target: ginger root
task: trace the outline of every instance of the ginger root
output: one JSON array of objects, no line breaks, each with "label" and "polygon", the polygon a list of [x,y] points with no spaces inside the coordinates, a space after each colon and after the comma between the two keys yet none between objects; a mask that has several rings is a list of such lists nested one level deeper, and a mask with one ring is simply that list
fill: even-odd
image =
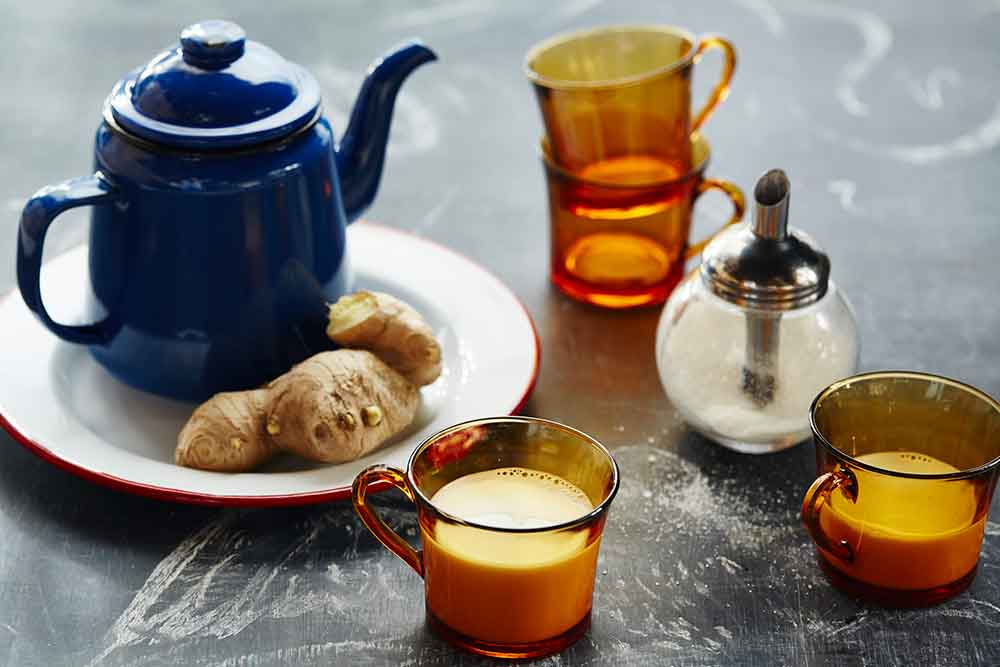
[{"label": "ginger root", "polygon": [[175,457],[176,464],[189,467],[215,471],[240,472],[252,469],[272,458],[279,451],[267,434],[265,422],[265,405],[268,393],[265,389],[243,392],[228,392],[218,394],[197,408],[179,434]]},{"label": "ginger root", "polygon": [[199,469],[224,472],[241,472],[253,469],[283,450],[316,461],[338,463],[356,459],[376,449],[411,423],[419,403],[419,389],[368,351],[342,349],[318,354],[297,365],[262,390],[219,393],[197,408],[178,436],[175,459],[178,464]]},{"label": "ginger root", "polygon": [[329,307],[327,336],[342,347],[369,350],[415,385],[420,386],[432,383],[440,376],[442,368],[441,348],[431,328],[415,309],[393,296],[379,292],[360,291],[343,297]]},{"label": "ginger root", "polygon": [[178,436],[175,460],[180,465],[214,471],[243,472],[264,463],[282,450],[316,461],[336,463],[354,460],[376,449],[412,422],[419,403],[419,387],[435,381],[442,371],[441,349],[430,327],[413,308],[391,295],[375,292],[361,292],[343,297],[329,308],[327,336],[346,349],[320,353],[304,361],[262,389],[218,394],[197,408]]},{"label": "ginger root", "polygon": [[275,444],[282,449],[316,461],[339,463],[356,459],[374,450],[409,425],[415,415],[419,401],[419,393],[415,386],[369,351],[344,349],[318,354],[303,362],[268,385],[268,398],[266,406],[265,429]]}]

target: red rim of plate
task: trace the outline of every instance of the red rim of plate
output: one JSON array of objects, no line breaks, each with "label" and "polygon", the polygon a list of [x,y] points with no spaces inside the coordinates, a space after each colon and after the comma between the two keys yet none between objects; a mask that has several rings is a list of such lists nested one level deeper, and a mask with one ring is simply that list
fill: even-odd
[{"label": "red rim of plate", "polygon": [[[351,497],[351,486],[342,487],[321,491],[261,496],[229,495],[212,495],[136,482],[112,475],[95,471],[61,458],[18,428],[7,416],[0,412],[0,425],[11,437],[40,458],[56,467],[69,472],[83,479],[115,490],[159,500],[200,505],[251,507],[276,507],[315,504],[320,502],[344,500]],[[365,226],[378,228],[382,231],[412,238],[447,252],[490,277],[501,288],[508,293],[521,308],[532,331],[534,342],[534,363],[529,381],[521,397],[508,414],[516,414],[524,407],[536,385],[540,369],[541,355],[540,339],[532,317],[524,304],[508,286],[491,272],[462,254],[437,242],[406,231],[367,221],[361,221]],[[376,492],[392,488],[390,484],[376,484],[369,486],[369,492]],[[18,289],[14,288],[0,299],[0,304],[18,295]]]}]

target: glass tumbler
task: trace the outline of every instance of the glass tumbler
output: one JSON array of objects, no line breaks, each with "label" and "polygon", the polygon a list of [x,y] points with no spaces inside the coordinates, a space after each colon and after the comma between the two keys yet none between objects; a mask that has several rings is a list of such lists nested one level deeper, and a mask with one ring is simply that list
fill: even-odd
[{"label": "glass tumbler", "polygon": [[[680,175],[691,168],[689,136],[700,129],[714,109],[727,97],[736,61],[736,50],[726,38],[711,35],[698,38],[683,29],[664,25],[608,26],[554,37],[530,49],[525,60],[525,73],[534,86],[554,160],[564,168],[575,170],[585,167],[600,171],[622,167],[601,162],[639,156],[646,162],[659,162],[661,169]],[[691,82],[694,66],[708,49],[721,49],[724,58],[721,77],[702,108],[691,116]]]},{"label": "glass tumbler", "polygon": [[710,148],[706,139],[696,132],[690,139],[694,167],[682,174],[659,174],[654,170],[632,172],[626,180],[620,176],[607,180],[564,169],[553,160],[547,141],[541,143],[548,188],[550,223],[551,280],[563,293],[577,300],[608,308],[626,308],[662,303],[682,278],[686,261],[698,255],[710,239],[691,242],[689,238],[696,201],[706,192],[717,189],[731,201],[732,214],[725,226],[740,222],[744,213],[745,203],[742,191],[732,182],[707,177],[705,173],[710,160]]},{"label": "glass tumbler", "polygon": [[948,378],[916,372],[890,371],[863,374],[837,381],[815,397],[810,413],[819,475],[806,494],[802,509],[802,520],[816,545],[820,564],[834,585],[856,596],[889,606],[925,606],[945,600],[966,588],[975,576],[987,517],[1000,470],[1000,404],[984,392]]},{"label": "glass tumbler", "polygon": [[[385,466],[373,466],[359,473],[353,485],[353,503],[361,519],[380,542],[398,556],[425,580],[426,620],[433,631],[455,645],[475,653],[504,658],[536,657],[558,652],[583,635],[589,625],[599,546],[607,514],[619,484],[618,468],[611,454],[596,440],[572,428],[554,422],[528,417],[498,417],[463,423],[432,436],[412,453],[405,472]],[[517,467],[527,475],[554,475],[574,485],[586,495],[593,509],[582,516],[560,524],[526,528],[502,528],[473,522],[448,513],[434,505],[434,494],[451,481],[470,474]],[[416,550],[385,524],[367,501],[368,487],[386,482],[401,490],[416,506],[423,549]]]}]

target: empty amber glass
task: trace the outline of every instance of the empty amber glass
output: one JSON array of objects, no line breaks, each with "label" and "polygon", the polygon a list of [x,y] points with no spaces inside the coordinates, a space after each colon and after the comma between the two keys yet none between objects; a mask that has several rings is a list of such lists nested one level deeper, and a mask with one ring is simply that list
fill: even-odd
[{"label": "empty amber glass", "polygon": [[[358,515],[376,538],[424,578],[427,622],[433,631],[457,646],[479,654],[508,658],[536,657],[558,652],[579,638],[589,626],[598,552],[607,512],[619,485],[618,469],[610,453],[594,439],[567,426],[537,418],[499,417],[460,424],[432,436],[412,453],[405,472],[384,466],[372,466],[360,473],[353,484],[353,502]],[[473,522],[447,513],[434,505],[433,496],[450,482],[474,473],[509,468],[556,476],[582,490],[593,509],[581,517],[559,524],[528,528],[500,528]],[[414,549],[379,518],[367,500],[369,487],[388,483],[399,489],[416,505],[423,550]]]},{"label": "empty amber glass", "polygon": [[920,606],[934,604],[961,592],[974,578],[990,505],[1000,471],[1000,403],[973,387],[939,376],[909,372],[880,372],[859,375],[836,382],[818,395],[810,411],[819,475],[806,494],[801,517],[816,545],[821,566],[835,585],[851,594],[889,606]]},{"label": "empty amber glass", "polygon": [[664,302],[683,275],[686,260],[699,254],[709,238],[689,245],[693,206],[700,195],[714,189],[723,192],[732,201],[733,213],[726,226],[741,221],[745,206],[743,194],[737,186],[726,181],[704,178],[711,153],[707,141],[696,132],[690,139],[693,166],[689,171],[678,173],[657,168],[657,164],[639,156],[601,162],[604,170],[586,169],[575,172],[562,168],[552,159],[546,141],[542,141],[542,154],[546,170],[550,209],[551,279],[558,288],[570,297],[604,307],[625,308]]},{"label": "empty amber glass", "polygon": [[[667,165],[676,174],[685,174],[691,166],[689,135],[700,128],[717,106],[726,98],[736,61],[735,47],[723,37],[707,36],[699,39],[683,29],[663,26],[616,26],[558,36],[533,47],[526,56],[525,70],[535,89],[555,162],[572,171],[607,159],[641,155]],[[693,66],[708,49],[721,49],[724,58],[721,78],[703,107],[691,117],[691,82]]]}]

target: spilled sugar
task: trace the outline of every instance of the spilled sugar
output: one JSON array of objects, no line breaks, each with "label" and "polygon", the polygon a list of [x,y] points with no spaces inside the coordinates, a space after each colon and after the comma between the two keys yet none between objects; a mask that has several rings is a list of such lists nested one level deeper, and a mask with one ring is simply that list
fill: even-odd
[{"label": "spilled sugar", "polygon": [[[602,568],[608,566],[609,576],[600,581],[595,596],[595,625],[600,628],[605,609],[623,610],[624,626],[638,631],[643,639],[624,640],[630,660],[656,659],[665,647],[674,652],[670,660],[688,659],[697,664],[714,664],[727,655],[745,655],[746,642],[770,647],[762,654],[776,662],[803,663],[809,646],[814,651],[831,639],[861,650],[873,635],[906,637],[912,627],[905,612],[884,610],[858,614],[864,607],[833,591],[815,562],[813,547],[798,520],[800,490],[778,488],[747,476],[736,479],[731,470],[704,470],[671,452],[643,446],[615,449],[623,481],[606,528]],[[1000,627],[1000,608],[970,596],[961,596],[936,608],[932,613],[968,619],[988,628]],[[988,525],[982,562],[997,562],[1000,546],[988,537],[998,534],[996,523]],[[986,580],[978,595],[988,597],[998,594],[998,583]],[[651,542],[660,548],[651,554],[632,545],[637,541]],[[720,618],[742,619],[739,626],[717,624]],[[942,644],[960,640],[941,631]]]},{"label": "spilled sugar", "polygon": [[725,569],[740,569],[740,558],[757,557],[778,542],[784,542],[790,537],[804,537],[799,528],[796,507],[777,507],[769,499],[775,491],[763,484],[757,489],[743,481],[713,478],[693,464],[668,451],[646,446],[618,448],[614,453],[622,472],[622,486],[613,506],[614,518],[608,525],[609,532],[620,522],[623,533],[650,533],[654,540],[669,537],[674,541],[721,543],[726,550],[724,555]]}]

